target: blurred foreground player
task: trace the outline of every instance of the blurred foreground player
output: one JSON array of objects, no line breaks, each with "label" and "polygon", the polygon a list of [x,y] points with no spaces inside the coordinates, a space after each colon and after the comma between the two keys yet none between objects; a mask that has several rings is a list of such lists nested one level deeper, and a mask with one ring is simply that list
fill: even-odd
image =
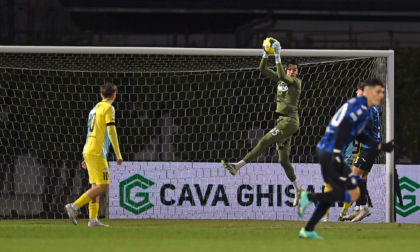
[{"label": "blurred foreground player", "polygon": [[70,219],[74,225],[77,225],[76,217],[80,208],[89,203],[89,218],[88,227],[95,227],[108,226],[98,220],[99,204],[100,195],[106,192],[109,187],[109,168],[107,159],[110,143],[111,143],[117,158],[117,164],[121,165],[123,161],[119,147],[115,123],[115,111],[112,104],[116,98],[117,88],[113,83],[105,83],[101,88],[101,96],[103,100],[95,105],[89,114],[87,140],[83,150],[84,161],[82,163],[82,167],[88,170],[89,180],[92,187],[73,203],[65,205],[65,209]]},{"label": "blurred foreground player", "polygon": [[305,227],[300,230],[299,237],[311,239],[323,239],[314,230],[315,226],[319,221],[333,202],[340,200],[348,202],[357,200],[360,195],[360,191],[356,179],[351,171],[350,167],[345,163],[343,158],[345,149],[350,142],[356,139],[375,149],[387,152],[391,152],[394,148],[393,140],[387,143],[380,143],[371,138],[363,132],[368,120],[369,112],[370,107],[379,105],[384,95],[384,85],[379,79],[370,79],[364,82],[363,97],[355,97],[346,102],[336,113],[332,118],[326,129],[326,133],[317,145],[317,153],[321,167],[322,175],[329,188],[329,192],[325,193],[312,193],[302,192],[299,205],[299,216],[303,217],[305,211],[312,202],[319,202],[318,206]]},{"label": "blurred foreground player", "polygon": [[222,165],[233,175],[236,175],[240,168],[260,156],[262,152],[274,144],[276,144],[279,156],[279,160],[287,176],[293,185],[295,193],[295,198],[292,206],[297,206],[302,188],[297,181],[295,173],[291,163],[289,159],[291,146],[291,137],[299,128],[298,105],[301,92],[301,80],[297,77],[298,71],[298,64],[295,62],[287,62],[285,68],[283,69],[280,56],[281,47],[279,42],[271,38],[276,62],[277,73],[267,67],[268,56],[268,52],[264,49],[262,58],[259,69],[263,74],[273,80],[277,85],[277,107],[276,111],[279,116],[276,122],[276,127],[269,132],[260,140],[255,148],[250,152],[238,163],[232,164],[224,160],[221,161]]}]

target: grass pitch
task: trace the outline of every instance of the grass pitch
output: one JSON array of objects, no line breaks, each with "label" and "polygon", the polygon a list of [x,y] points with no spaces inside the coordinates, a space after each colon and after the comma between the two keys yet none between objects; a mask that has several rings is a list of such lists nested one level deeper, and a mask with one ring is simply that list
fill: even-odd
[{"label": "grass pitch", "polygon": [[79,220],[79,226],[72,225],[69,220],[0,220],[0,251],[40,251],[44,252],[57,251],[63,252],[94,251],[102,252],[109,251],[210,251],[253,251],[341,251],[397,251],[417,251],[420,246],[420,224],[402,224],[394,223],[390,224],[350,223],[320,223],[317,227],[318,234],[324,237],[324,240],[306,240],[298,238],[298,232],[305,222],[287,221],[220,220],[103,220],[104,223],[112,225],[108,228],[87,228],[87,220]]}]

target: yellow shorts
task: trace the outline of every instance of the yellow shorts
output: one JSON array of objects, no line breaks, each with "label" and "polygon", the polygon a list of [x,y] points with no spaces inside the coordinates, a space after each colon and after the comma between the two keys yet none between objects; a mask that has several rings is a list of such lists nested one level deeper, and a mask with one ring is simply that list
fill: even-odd
[{"label": "yellow shorts", "polygon": [[89,155],[85,154],[87,155],[84,155],[84,161],[86,162],[89,178],[89,183],[92,184],[109,184],[109,170],[108,163],[106,159],[100,156]]}]

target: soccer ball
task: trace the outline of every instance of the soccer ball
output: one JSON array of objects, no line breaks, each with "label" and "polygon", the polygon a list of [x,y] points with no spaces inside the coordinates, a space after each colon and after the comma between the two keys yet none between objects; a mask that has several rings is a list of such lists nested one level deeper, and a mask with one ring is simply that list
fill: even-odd
[{"label": "soccer ball", "polygon": [[263,42],[263,46],[262,44],[264,50],[269,54],[273,54],[274,52],[274,48],[272,46],[273,43],[277,41],[277,40],[271,37],[268,37],[270,38],[266,38]]}]

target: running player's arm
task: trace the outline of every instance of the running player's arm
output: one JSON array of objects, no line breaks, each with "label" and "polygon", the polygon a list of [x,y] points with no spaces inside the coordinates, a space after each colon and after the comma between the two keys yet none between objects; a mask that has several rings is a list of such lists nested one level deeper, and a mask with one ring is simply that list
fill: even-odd
[{"label": "running player's arm", "polygon": [[[351,130],[351,124],[350,120],[346,117],[344,117],[339,124],[336,129],[336,135],[333,152],[336,153],[341,153],[342,149],[343,149],[347,139],[348,134]],[[370,147],[377,149],[380,149],[380,143],[371,138],[366,134],[363,132],[356,136],[356,140],[357,140],[364,143]]]},{"label": "running player's arm", "polygon": [[344,117],[339,124],[336,129],[336,136],[333,149],[333,152],[339,154],[337,153],[341,153],[343,149],[347,139],[348,132],[352,131],[351,130],[351,123],[349,119],[345,117]]},{"label": "running player's arm", "polygon": [[110,109],[107,110],[106,115],[106,123],[108,135],[114,150],[115,155],[116,153],[117,160],[122,160],[122,157],[120,152],[118,140],[115,123],[115,112],[113,107],[111,105]]},{"label": "running player's arm", "polygon": [[[346,117],[344,117],[341,121],[336,130],[336,138],[335,140],[333,152],[338,154],[339,153],[340,153],[343,148],[346,141],[347,135],[347,131],[348,133],[351,129],[351,124],[350,120]],[[382,150],[388,152],[389,148],[393,149],[393,140],[387,143],[381,143],[376,141],[365,133],[363,132],[362,132],[356,136],[356,140],[362,142],[368,146],[372,148],[374,148],[378,150]]]}]

